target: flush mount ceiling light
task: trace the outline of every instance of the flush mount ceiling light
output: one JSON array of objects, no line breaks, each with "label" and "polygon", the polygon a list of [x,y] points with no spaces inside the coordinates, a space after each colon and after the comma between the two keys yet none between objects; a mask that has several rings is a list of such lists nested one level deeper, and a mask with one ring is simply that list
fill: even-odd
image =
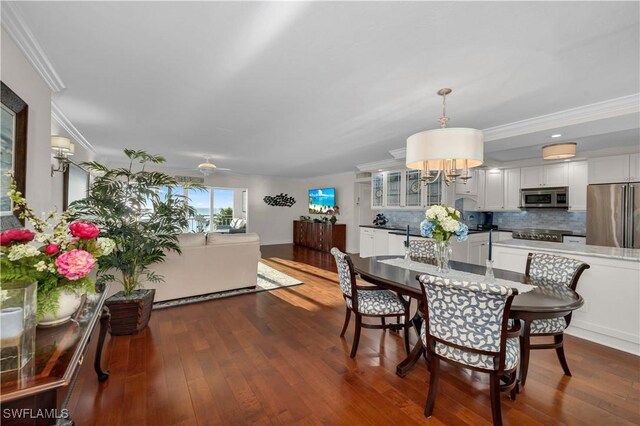
[{"label": "flush mount ceiling light", "polygon": [[542,148],[543,152],[543,160],[553,160],[570,158],[575,157],[576,153],[576,142],[570,142],[568,143],[561,143],[557,144],[547,145]]},{"label": "flush mount ceiling light", "polygon": [[75,149],[74,145],[69,138],[64,137],[60,136],[51,136],[51,148],[54,152],[54,158],[57,162],[57,167],[51,166],[51,177],[56,172],[64,173],[68,169],[68,165],[70,161],[68,157],[74,155]]},{"label": "flush mount ceiling light", "polygon": [[199,171],[205,176],[209,176],[210,175],[214,172],[217,167],[216,165],[210,162],[209,158],[205,158],[205,162],[199,164],[198,167]]},{"label": "flush mount ceiling light", "polygon": [[446,128],[449,119],[446,115],[446,96],[453,91],[448,88],[443,88],[436,93],[443,98],[442,107],[442,116],[439,120],[441,128],[416,133],[407,139],[406,160],[406,166],[411,169],[422,170],[422,180],[425,185],[437,182],[440,177],[448,185],[459,180],[465,182],[470,179],[469,168],[483,165],[483,134],[480,130],[469,128]]}]

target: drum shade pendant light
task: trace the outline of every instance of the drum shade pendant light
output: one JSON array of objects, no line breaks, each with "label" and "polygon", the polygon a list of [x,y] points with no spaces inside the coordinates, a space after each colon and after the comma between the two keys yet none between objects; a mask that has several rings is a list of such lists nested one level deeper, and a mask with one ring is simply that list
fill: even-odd
[{"label": "drum shade pendant light", "polygon": [[417,133],[407,138],[406,161],[406,166],[411,169],[423,170],[422,180],[425,185],[437,182],[441,178],[448,185],[461,179],[465,183],[470,178],[469,169],[483,164],[483,134],[480,130],[468,128],[446,128],[449,119],[446,115],[446,96],[453,91],[448,88],[443,88],[436,93],[442,97],[442,116],[439,120],[440,128]]},{"label": "drum shade pendant light", "polygon": [[576,153],[576,142],[570,142],[568,143],[563,143],[547,145],[543,147],[543,160],[553,160],[570,158],[575,157]]}]

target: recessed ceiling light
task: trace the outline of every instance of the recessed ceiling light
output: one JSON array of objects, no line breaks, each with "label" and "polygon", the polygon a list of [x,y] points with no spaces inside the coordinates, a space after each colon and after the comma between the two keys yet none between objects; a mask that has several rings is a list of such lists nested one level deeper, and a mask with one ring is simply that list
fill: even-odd
[{"label": "recessed ceiling light", "polygon": [[558,134],[560,133],[551,135],[551,138],[558,138],[562,136],[562,134]]},{"label": "recessed ceiling light", "polygon": [[378,172],[382,172],[384,170],[382,169],[378,169]]}]

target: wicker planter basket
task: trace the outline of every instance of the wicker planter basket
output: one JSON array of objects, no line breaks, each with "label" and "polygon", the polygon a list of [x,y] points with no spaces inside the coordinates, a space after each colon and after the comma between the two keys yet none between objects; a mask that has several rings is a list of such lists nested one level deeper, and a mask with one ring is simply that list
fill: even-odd
[{"label": "wicker planter basket", "polygon": [[149,322],[155,293],[155,289],[144,289],[135,291],[133,296],[129,298],[124,298],[124,293],[121,291],[107,299],[105,303],[109,309],[111,314],[111,322],[110,331],[112,335],[127,335],[136,334],[143,330]]}]

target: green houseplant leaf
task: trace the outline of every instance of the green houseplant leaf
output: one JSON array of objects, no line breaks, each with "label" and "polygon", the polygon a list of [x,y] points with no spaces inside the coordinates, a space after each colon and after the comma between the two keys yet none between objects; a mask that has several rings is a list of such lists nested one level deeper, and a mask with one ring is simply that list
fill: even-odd
[{"label": "green houseplant leaf", "polygon": [[[72,203],[69,207],[75,210],[74,219],[90,220],[100,228],[103,235],[114,240],[117,248],[110,254],[99,258],[98,283],[102,283],[108,280],[118,281],[123,285],[125,296],[131,296],[136,289],[140,287],[143,281],[160,282],[163,278],[149,269],[151,265],[164,261],[167,251],[181,252],[177,236],[188,228],[190,217],[195,217],[197,213],[194,207],[189,206],[187,197],[174,191],[178,187],[194,189],[203,189],[202,185],[178,182],[175,178],[162,172],[145,170],[146,164],[161,164],[165,162],[164,157],[149,154],[140,150],[125,149],[124,154],[129,160],[128,167],[111,168],[96,161],[83,163],[84,167],[96,175],[87,198]],[[120,279],[110,272],[120,271]]]}]

